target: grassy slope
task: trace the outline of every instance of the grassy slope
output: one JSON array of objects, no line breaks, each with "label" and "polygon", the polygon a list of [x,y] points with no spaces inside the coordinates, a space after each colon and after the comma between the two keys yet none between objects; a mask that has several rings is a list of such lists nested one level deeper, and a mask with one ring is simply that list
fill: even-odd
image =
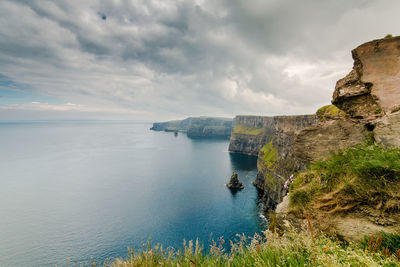
[{"label": "grassy slope", "polygon": [[373,250],[366,249],[361,246],[353,244],[347,245],[342,244],[336,240],[332,240],[323,235],[317,235],[312,238],[308,233],[300,233],[288,232],[281,237],[268,231],[263,238],[257,235],[254,239],[247,241],[243,238],[238,242],[234,244],[231,252],[226,253],[217,245],[211,247],[210,252],[205,254],[199,246],[189,242],[183,250],[174,251],[172,250],[164,250],[159,245],[151,249],[150,246],[136,253],[131,252],[131,256],[127,259],[119,259],[114,262],[112,266],[185,266],[189,267],[196,266],[290,266],[398,266],[399,261],[395,255],[387,256]]},{"label": "grassy slope", "polygon": [[233,132],[234,133],[241,134],[254,135],[258,135],[262,133],[263,132],[263,128],[258,128],[245,125],[239,124],[238,124],[234,127]]},{"label": "grassy slope", "polygon": [[310,166],[309,170],[299,175],[296,179],[293,185],[293,191],[290,195],[292,209],[320,209],[331,213],[338,212],[349,211],[356,208],[361,205],[373,206],[379,209],[383,212],[400,212],[400,149],[386,149],[382,147],[371,144],[364,144],[339,151],[331,155],[328,159],[314,163]]}]

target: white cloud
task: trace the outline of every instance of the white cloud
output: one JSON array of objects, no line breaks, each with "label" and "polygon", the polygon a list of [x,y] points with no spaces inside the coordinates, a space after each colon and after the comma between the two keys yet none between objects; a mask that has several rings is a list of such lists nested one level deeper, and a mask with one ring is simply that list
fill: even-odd
[{"label": "white cloud", "polygon": [[[400,1],[344,0],[314,1],[266,0],[209,0],[151,1],[143,0],[123,1],[70,1],[66,0],[52,1],[5,0],[0,2],[0,73],[18,83],[28,85],[30,92],[56,99],[64,105],[41,104],[42,115],[58,112],[83,112],[100,118],[108,113],[114,118],[127,117],[131,118],[166,119],[191,115],[233,116],[237,114],[269,114],[310,113],[330,101],[336,80],[344,76],[352,67],[350,50],[365,41],[384,36],[388,33],[397,34],[400,17],[396,15],[400,7]],[[38,108],[37,103],[12,106],[12,110],[21,109],[29,119],[29,109]],[[98,14],[106,15],[106,21]]]}]

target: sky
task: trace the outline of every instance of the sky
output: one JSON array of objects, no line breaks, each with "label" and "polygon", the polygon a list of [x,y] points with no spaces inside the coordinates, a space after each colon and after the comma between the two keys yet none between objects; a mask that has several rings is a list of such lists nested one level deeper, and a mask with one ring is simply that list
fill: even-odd
[{"label": "sky", "polygon": [[106,119],[129,120],[169,120],[201,115],[230,117],[247,114],[267,115],[312,114],[320,107],[330,103],[336,81],[346,75],[352,68],[351,50],[363,43],[389,34],[400,35],[400,1],[396,0],[201,0],[56,0],[0,0],[0,120]]}]

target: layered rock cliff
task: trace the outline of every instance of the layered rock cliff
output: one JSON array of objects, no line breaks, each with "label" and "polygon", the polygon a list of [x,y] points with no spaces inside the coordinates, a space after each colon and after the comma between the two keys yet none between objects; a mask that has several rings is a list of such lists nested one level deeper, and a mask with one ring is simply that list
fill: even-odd
[{"label": "layered rock cliff", "polygon": [[392,37],[394,38],[375,40],[361,45],[352,51],[354,62],[353,68],[347,76],[337,82],[333,96],[332,103],[345,112],[346,116],[340,119],[324,121],[317,126],[306,128],[296,136],[295,149],[295,156],[306,165],[313,161],[325,158],[331,151],[362,143],[366,137],[371,138],[378,144],[397,147],[400,145],[400,37]]},{"label": "layered rock cliff", "polygon": [[[352,51],[354,62],[353,70],[344,78],[337,82],[333,96],[332,102],[335,106],[326,107],[315,115],[302,116],[274,117],[236,116],[229,149],[231,152],[258,155],[258,173],[255,184],[263,193],[263,201],[267,210],[275,208],[278,203],[282,201],[282,187],[284,182],[292,172],[304,170],[310,163],[327,157],[332,151],[363,143],[367,139],[372,139],[375,143],[387,146],[400,146],[400,36],[388,39],[380,39],[363,44]],[[336,114],[331,115],[325,113],[330,110],[337,109]]]},{"label": "layered rock cliff", "polygon": [[192,118],[187,131],[187,135],[190,137],[229,137],[231,133],[232,129],[232,119],[220,118],[202,117],[197,118]]},{"label": "layered rock cliff", "polygon": [[257,178],[254,183],[263,193],[263,201],[266,207],[273,208],[282,198],[282,186],[287,176],[296,171],[302,168],[302,163],[294,157],[294,149],[295,136],[303,129],[309,126],[317,124],[319,118],[315,115],[302,115],[298,116],[276,116],[272,117],[254,116],[237,116],[234,120],[234,126],[229,147],[229,151],[235,153],[240,153],[258,156],[257,166],[258,172]]},{"label": "layered rock cliff", "polygon": [[177,120],[165,122],[158,122],[154,123],[150,130],[159,131],[171,131],[175,132],[177,131],[186,132],[189,137],[229,137],[231,133],[232,129],[232,119],[226,118],[202,117],[190,117],[183,120]]}]

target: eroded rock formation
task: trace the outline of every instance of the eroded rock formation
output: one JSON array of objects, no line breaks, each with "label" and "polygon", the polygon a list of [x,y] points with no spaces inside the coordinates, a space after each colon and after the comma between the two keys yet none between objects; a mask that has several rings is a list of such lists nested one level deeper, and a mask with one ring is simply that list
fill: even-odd
[{"label": "eroded rock formation", "polygon": [[333,151],[365,142],[367,138],[385,146],[400,147],[400,36],[387,39],[374,40],[361,45],[352,51],[354,62],[353,70],[344,78],[337,82],[333,96],[332,103],[341,110],[332,115],[328,113],[336,108],[325,107],[323,111],[315,115],[299,116],[279,116],[275,117],[239,116],[235,118],[229,151],[253,155],[258,155],[258,173],[255,184],[263,193],[263,199],[266,209],[274,209],[278,203],[282,201],[282,185],[290,173],[302,170],[312,162],[326,157]]},{"label": "eroded rock formation", "polygon": [[238,176],[236,172],[233,172],[231,178],[230,177],[230,182],[227,184],[226,185],[229,189],[234,190],[240,190],[244,189],[244,188],[243,184],[239,181]]}]

